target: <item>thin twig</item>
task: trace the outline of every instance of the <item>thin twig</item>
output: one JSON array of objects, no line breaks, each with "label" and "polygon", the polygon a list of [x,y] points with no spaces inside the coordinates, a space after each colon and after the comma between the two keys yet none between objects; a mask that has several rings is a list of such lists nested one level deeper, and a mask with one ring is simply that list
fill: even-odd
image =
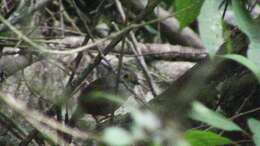
[{"label": "thin twig", "polygon": [[121,4],[120,0],[114,0],[116,4],[116,6],[120,15],[123,22],[124,23],[126,23],[127,20],[126,15],[123,8],[122,3]]},{"label": "thin twig", "polygon": [[[47,3],[51,1],[52,0],[39,0],[41,1],[36,1],[36,3],[31,5],[33,5],[33,6],[29,8],[23,8],[28,10],[25,10],[28,12],[26,13],[19,13],[19,11],[17,16],[17,13],[14,13],[10,16],[9,17],[8,21],[13,25],[17,23],[21,20],[29,15],[30,15],[36,11],[37,11],[44,7]],[[7,26],[4,24],[0,24],[0,32],[6,31],[8,27],[9,26]],[[28,7],[26,6],[20,6],[23,7]]]},{"label": "thin twig", "polygon": [[149,71],[148,70],[148,66],[146,65],[144,57],[143,58],[142,53],[140,49],[137,44],[137,41],[132,31],[130,32],[130,36],[133,46],[134,47],[131,47],[135,55],[137,55],[136,58],[143,71],[146,78],[149,86],[154,97],[157,96],[155,84],[151,75]]}]

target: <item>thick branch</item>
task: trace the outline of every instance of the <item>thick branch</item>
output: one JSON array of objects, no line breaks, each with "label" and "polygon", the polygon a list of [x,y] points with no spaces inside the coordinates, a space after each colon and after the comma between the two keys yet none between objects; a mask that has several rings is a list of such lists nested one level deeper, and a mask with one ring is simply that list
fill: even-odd
[{"label": "thick branch", "polygon": [[[198,36],[193,30],[188,27],[185,28],[181,30],[179,23],[177,19],[173,17],[167,19],[162,21],[161,24],[162,28],[162,32],[167,35],[171,43],[172,42],[176,42],[179,44],[189,46],[196,48],[204,49],[203,43],[202,42]],[[154,13],[156,18],[164,18],[167,16],[172,15],[161,7],[157,7],[159,8],[155,8]],[[145,9],[146,0],[133,0],[128,2],[132,3],[135,8],[141,10]]]}]

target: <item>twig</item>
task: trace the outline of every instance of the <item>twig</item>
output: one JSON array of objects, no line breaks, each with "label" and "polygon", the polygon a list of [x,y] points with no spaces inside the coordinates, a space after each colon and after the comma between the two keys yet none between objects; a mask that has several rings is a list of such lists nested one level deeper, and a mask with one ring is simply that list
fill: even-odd
[{"label": "twig", "polygon": [[[37,11],[44,7],[47,3],[51,1],[52,0],[39,0],[41,1],[36,1],[35,5],[34,3],[33,6],[31,8],[27,8],[26,12],[27,11],[29,12],[25,13],[21,13],[17,12],[19,13],[18,16],[16,12],[16,14],[14,13],[9,17],[8,21],[13,25],[17,23],[22,19],[28,16],[29,15],[30,15],[36,11]],[[6,31],[8,27],[4,24],[0,24],[0,32]]]},{"label": "twig", "polygon": [[63,12],[64,8],[62,2],[62,0],[59,0],[60,10],[60,21],[61,25],[60,23],[61,32],[61,36],[64,37],[65,37],[65,33],[64,29],[65,29],[64,21],[64,17]]},{"label": "twig", "polygon": [[27,135],[27,137],[22,140],[19,145],[20,146],[25,146],[29,145],[30,142],[37,136],[38,136],[39,132],[38,134],[38,131],[32,131],[31,133]]},{"label": "twig", "polygon": [[147,65],[146,65],[144,57],[143,58],[142,53],[140,49],[137,44],[137,41],[132,31],[130,32],[130,36],[133,46],[134,47],[131,47],[136,56],[136,58],[143,71],[146,78],[149,86],[154,97],[157,96],[156,90],[155,88],[155,84],[150,73],[149,73]]},{"label": "twig", "polygon": [[148,0],[148,3],[146,7],[141,13],[141,14],[137,16],[136,21],[138,22],[143,20],[143,18],[144,18],[153,11],[153,9],[162,1],[160,0]]},{"label": "twig", "polygon": [[[73,93],[74,89],[84,80],[95,67],[97,65],[101,62],[102,58],[102,55],[98,55],[94,61],[94,63],[92,64],[82,72],[82,75],[74,81],[73,82],[71,85],[67,85],[67,86],[65,89],[65,98],[61,98],[64,100],[60,101],[61,104],[67,101],[66,99],[70,97],[71,93]],[[147,24],[148,23],[141,23],[143,24],[136,25],[132,25],[122,31],[117,33],[111,37],[113,39],[110,44],[106,47],[103,53],[104,55],[108,54],[117,43],[122,40],[122,39],[125,35],[129,33],[130,30],[135,28],[140,27]],[[52,114],[53,109],[55,109],[56,105],[53,105],[47,112],[47,114]],[[82,51],[86,49],[86,47],[85,45],[85,49],[83,45],[83,48],[81,48],[74,52],[68,52],[68,54]],[[61,54],[60,51],[57,51],[58,54]],[[48,52],[52,52],[49,50],[45,51]],[[103,41],[107,40],[108,38],[107,39],[103,39]],[[23,36],[21,35],[20,35],[18,36]],[[94,45],[93,45],[91,46],[96,46]],[[167,19],[166,17],[165,19]],[[154,22],[156,22],[155,20]],[[97,42],[96,44],[98,44]],[[37,46],[36,48],[38,48]],[[152,21],[151,22],[152,24]]]},{"label": "twig", "polygon": [[136,28],[142,27],[145,25],[151,24],[156,22],[164,20],[171,17],[175,15],[176,13],[175,14],[167,16],[163,18],[155,19],[144,23],[136,24],[129,25],[129,26],[119,32],[117,32],[109,36],[94,43],[87,45],[71,50],[63,50],[65,51],[49,49],[45,47],[34,42],[27,37],[20,31],[13,26],[12,25],[12,24],[7,21],[0,15],[0,21],[1,21],[11,29],[16,35],[29,44],[33,47],[39,50],[30,50],[33,51],[39,51],[43,53],[60,54],[70,54],[80,52],[86,50],[86,49],[94,47],[110,39],[116,40],[117,39],[121,36],[123,36],[129,32],[130,31]]},{"label": "twig", "polygon": [[7,130],[11,131],[11,133],[15,135],[18,139],[23,139],[23,136],[24,138],[26,134],[17,124],[16,125],[14,121],[9,118],[9,117],[4,114],[5,113],[0,112],[0,124],[1,122],[4,126],[5,125]]},{"label": "twig", "polygon": [[119,58],[118,61],[119,59],[118,65],[118,69],[116,81],[116,95],[118,92],[120,80],[120,75],[122,70],[123,64],[124,53],[125,45],[125,38],[122,43],[121,51],[120,52]]},{"label": "twig", "polygon": [[116,4],[116,6],[120,15],[123,22],[124,23],[126,23],[127,19],[125,13],[123,9],[122,2],[121,4],[120,0],[114,0]]}]

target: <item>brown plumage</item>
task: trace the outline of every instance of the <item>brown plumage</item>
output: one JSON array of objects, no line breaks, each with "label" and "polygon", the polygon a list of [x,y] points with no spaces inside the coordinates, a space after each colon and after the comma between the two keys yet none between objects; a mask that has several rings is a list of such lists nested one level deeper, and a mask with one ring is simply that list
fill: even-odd
[{"label": "brown plumage", "polygon": [[105,82],[106,80],[105,78],[101,78],[97,80],[96,80],[90,84],[90,85],[83,89],[79,97],[78,102],[79,106],[82,107],[83,112],[90,114],[95,117],[96,116],[100,115],[104,116],[109,114],[115,111],[119,106],[119,104],[112,101],[104,97],[100,96],[96,96],[94,95],[100,93],[98,92],[103,92],[100,94],[114,94],[115,92],[115,86]]},{"label": "brown plumage", "polygon": [[[120,104],[110,99],[108,99],[106,95],[118,95],[114,97],[117,97],[121,99],[119,100],[126,100],[125,98],[129,97],[130,93],[123,84],[124,83],[120,82],[116,93],[116,75],[111,73],[106,76],[107,77],[100,78],[92,82],[88,85],[84,87],[83,88],[78,98],[78,105],[75,111],[72,115],[70,125],[74,126],[78,119],[79,119],[85,114],[83,113],[90,114],[96,119],[97,116],[106,116],[114,113],[114,111],[120,107]],[[137,78],[134,72],[127,71],[123,71],[120,77],[121,80],[125,80],[128,84],[130,88],[133,88],[137,83]]]}]

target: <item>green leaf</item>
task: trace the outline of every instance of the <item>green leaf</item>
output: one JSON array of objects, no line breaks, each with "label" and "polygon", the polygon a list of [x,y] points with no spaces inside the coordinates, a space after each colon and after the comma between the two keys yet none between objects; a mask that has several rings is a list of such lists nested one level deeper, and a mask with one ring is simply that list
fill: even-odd
[{"label": "green leaf", "polygon": [[260,17],[257,19],[253,19],[250,14],[250,13],[245,7],[245,1],[237,0],[232,0],[232,8],[234,12],[235,16],[235,19],[236,23],[241,30],[249,37],[250,41],[250,43],[248,53],[248,58],[253,62],[260,68],[260,58],[259,60],[260,52]]},{"label": "green leaf", "polygon": [[217,146],[230,144],[232,142],[229,139],[221,136],[212,132],[208,131],[190,130],[186,132],[185,135],[186,140],[192,145],[190,146]]},{"label": "green leaf", "polygon": [[130,145],[133,141],[133,139],[130,133],[123,129],[118,127],[109,127],[111,128],[106,128],[104,132],[103,139],[103,141],[112,146],[121,146]]},{"label": "green leaf", "polygon": [[187,26],[195,20],[197,20],[196,19],[200,12],[200,9],[204,1],[205,0],[175,0],[175,4],[174,2],[175,7],[176,17],[179,21],[181,28],[183,28]]},{"label": "green leaf", "polygon": [[132,113],[131,111],[134,121],[135,119],[135,123],[140,127],[144,127],[142,128],[152,131],[158,130],[161,125],[160,121],[156,115],[151,112],[148,111],[132,110]]},{"label": "green leaf", "polygon": [[217,0],[206,0],[203,5],[201,9],[201,11],[199,17],[198,16],[200,35],[202,40],[205,46],[208,49],[210,56],[216,55],[215,54],[224,41],[222,33],[222,15],[221,11],[217,7],[221,1]]},{"label": "green leaf", "polygon": [[[260,58],[259,60],[260,52],[260,39],[259,42],[253,41],[251,41],[248,52],[247,53],[248,57],[252,62],[256,64],[259,69],[260,69]],[[259,28],[260,30],[260,27]]]},{"label": "green leaf", "polygon": [[235,123],[228,119],[224,117],[224,116],[209,109],[200,103],[198,102],[194,102],[192,105],[192,110],[190,114],[190,117],[195,120],[200,121],[217,128],[229,131],[239,131],[241,130],[240,127],[235,124]]},{"label": "green leaf", "polygon": [[254,144],[255,142],[256,146],[260,146],[260,121],[253,119],[249,119],[248,121],[248,125],[250,129],[254,135],[253,136]]},{"label": "green leaf", "polygon": [[[222,57],[233,60],[243,65],[248,68],[248,69],[254,73],[260,83],[260,68],[258,68],[255,64],[245,57],[241,55],[233,54],[227,54],[229,55],[225,55]],[[258,57],[259,59],[259,56]]]}]

